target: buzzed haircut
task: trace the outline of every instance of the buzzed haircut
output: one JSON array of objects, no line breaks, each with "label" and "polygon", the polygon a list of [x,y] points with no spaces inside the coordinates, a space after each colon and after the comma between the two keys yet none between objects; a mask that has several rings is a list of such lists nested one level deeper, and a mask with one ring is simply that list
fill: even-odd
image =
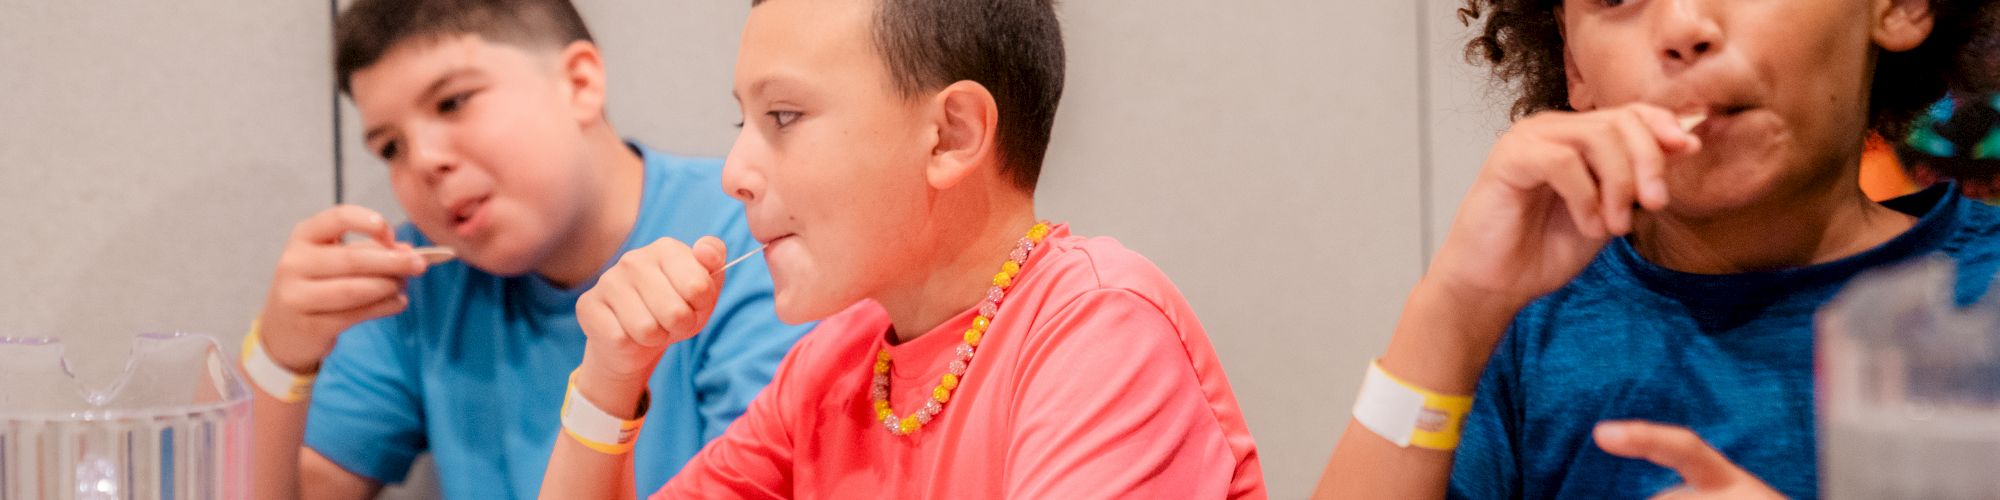
[{"label": "buzzed haircut", "polygon": [[[874,39],[898,92],[908,98],[917,98],[960,81],[972,81],[985,87],[995,97],[1000,121],[998,132],[1002,168],[1019,188],[1033,192],[1045,157],[1064,85],[1066,54],[1054,0],[875,0]],[[769,0],[752,0],[753,7]]]},{"label": "buzzed haircut", "polygon": [[340,91],[351,95],[351,79],[353,74],[374,64],[387,52],[407,41],[424,41],[457,35],[477,35],[489,41],[525,47],[562,47],[577,41],[594,41],[576,8],[567,0],[357,0],[335,20],[335,72]]}]

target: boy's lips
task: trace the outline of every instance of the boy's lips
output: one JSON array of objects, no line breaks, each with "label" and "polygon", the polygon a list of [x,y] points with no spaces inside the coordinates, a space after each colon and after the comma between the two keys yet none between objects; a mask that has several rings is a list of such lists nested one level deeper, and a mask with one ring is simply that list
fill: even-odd
[{"label": "boy's lips", "polygon": [[464,199],[450,204],[446,214],[454,233],[461,237],[469,237],[483,228],[486,218],[486,197]]},{"label": "boy's lips", "polygon": [[782,233],[771,236],[767,236],[753,235],[753,237],[763,245],[770,245],[789,237],[795,235],[795,233]]},{"label": "boy's lips", "polygon": [[1742,115],[1758,109],[1749,105],[1731,104],[1729,105],[1715,105],[1704,108],[1705,112],[1700,122],[1688,132],[1697,136],[1705,136],[1726,127]]}]

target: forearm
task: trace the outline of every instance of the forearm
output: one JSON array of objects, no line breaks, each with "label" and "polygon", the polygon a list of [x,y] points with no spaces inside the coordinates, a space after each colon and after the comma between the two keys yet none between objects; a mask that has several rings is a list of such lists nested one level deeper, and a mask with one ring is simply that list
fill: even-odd
[{"label": "forearm", "polygon": [[608,454],[590,449],[564,432],[557,441],[542,483],[540,499],[634,499],[636,494],[630,453]]},{"label": "forearm", "polygon": [[[635,483],[630,452],[606,453],[587,446],[569,432],[560,432],[546,470],[539,497],[546,499],[635,499]],[[590,369],[592,364],[588,358],[573,380],[576,394],[586,401],[572,401],[567,404],[592,405],[614,417],[627,420],[642,417],[639,402],[645,390],[645,379],[602,376]]]},{"label": "forearm", "polygon": [[253,395],[252,484],[252,497],[263,499],[299,499],[300,458],[309,400],[292,403],[283,402],[259,390],[252,390]]},{"label": "forearm", "polygon": [[[1458,297],[1430,283],[1420,284],[1407,303],[1389,346],[1379,362],[1383,370],[1404,381],[1435,392],[1452,395],[1472,395],[1496,344],[1480,339],[1498,339],[1521,307],[1517,301],[1498,301],[1475,297]],[[1399,446],[1352,420],[1344,430],[1316,493],[1316,498],[1443,498],[1452,468],[1452,451]]]},{"label": "forearm", "polygon": [[1526,301],[1473,296],[1458,293],[1441,284],[1424,282],[1415,289],[1408,300],[1384,355],[1378,360],[1384,370],[1404,381],[1439,393],[1462,395],[1471,395],[1499,340],[1524,305]]}]

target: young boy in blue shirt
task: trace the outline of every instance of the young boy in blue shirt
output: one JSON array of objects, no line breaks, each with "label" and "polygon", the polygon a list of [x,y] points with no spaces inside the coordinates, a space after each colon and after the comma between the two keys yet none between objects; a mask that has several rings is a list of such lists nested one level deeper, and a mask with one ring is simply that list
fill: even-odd
[{"label": "young boy in blue shirt", "polygon": [[1993,33],[2000,2],[1989,0],[1469,0],[1462,16],[1487,20],[1471,47],[1521,90],[1515,114],[1527,114],[1497,141],[1430,268],[1411,295],[1386,353],[1372,368],[1320,488],[1321,498],[1636,498],[1663,494],[1676,498],[1814,498],[1818,493],[1813,374],[1813,315],[1857,273],[1924,255],[1942,254],[1958,260],[1960,302],[1983,295],[2000,259],[2000,212],[1942,186],[1878,205],[1858,187],[1859,158],[1868,131],[1899,138],[1917,111],[1942,96],[1948,84],[1982,88],[1998,83],[1959,62],[1993,60],[2000,48],[1973,40]]},{"label": "young boy in blue shirt", "polygon": [[[359,0],[337,19],[335,76],[359,108],[368,147],[388,163],[391,184],[411,223],[393,229],[379,214],[354,206],[335,207],[299,223],[287,244],[257,326],[246,343],[244,367],[255,384],[255,498],[364,498],[403,478],[417,454],[432,453],[445,496],[456,498],[528,498],[536,493],[555,438],[567,372],[579,364],[586,340],[575,319],[575,301],[620,254],[660,239],[720,235],[736,248],[754,248],[741,205],[720,190],[720,160],[671,156],[622,139],[605,119],[605,69],[583,21],[567,0]],[[807,326],[784,326],[773,315],[771,282],[760,258],[733,269],[709,328],[695,340],[673,346],[650,380],[651,395],[663,402],[637,443],[638,489],[651,492],[742,412]],[[431,246],[449,247],[458,260],[429,266],[414,249]],[[349,232],[369,235],[365,241],[342,243]]]}]

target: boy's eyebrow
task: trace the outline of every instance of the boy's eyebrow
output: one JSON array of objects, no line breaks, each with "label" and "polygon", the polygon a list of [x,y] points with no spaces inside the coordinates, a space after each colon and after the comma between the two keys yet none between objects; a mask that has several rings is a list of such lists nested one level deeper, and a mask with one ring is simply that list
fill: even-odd
[{"label": "boy's eyebrow", "polygon": [[444,86],[460,77],[479,73],[477,68],[467,66],[455,68],[434,79],[416,98],[416,103],[420,106],[433,99],[436,94],[441,91]]},{"label": "boy's eyebrow", "polygon": [[383,125],[379,125],[369,128],[364,134],[364,142],[372,142],[378,136],[388,132],[389,125],[385,124]]},{"label": "boy's eyebrow", "polygon": [[[420,107],[432,99],[445,85],[462,76],[477,73],[478,69],[470,67],[460,67],[446,72],[433,80],[422,92],[417,95],[415,102]],[[388,125],[379,125],[367,130],[364,135],[364,141],[371,141],[377,136],[387,132]]]},{"label": "boy's eyebrow", "polygon": [[[760,77],[747,86],[748,94],[753,96],[765,94],[770,87],[784,87],[792,84],[791,79],[784,75],[770,76]],[[742,96],[732,89],[732,94],[740,103]]]}]

